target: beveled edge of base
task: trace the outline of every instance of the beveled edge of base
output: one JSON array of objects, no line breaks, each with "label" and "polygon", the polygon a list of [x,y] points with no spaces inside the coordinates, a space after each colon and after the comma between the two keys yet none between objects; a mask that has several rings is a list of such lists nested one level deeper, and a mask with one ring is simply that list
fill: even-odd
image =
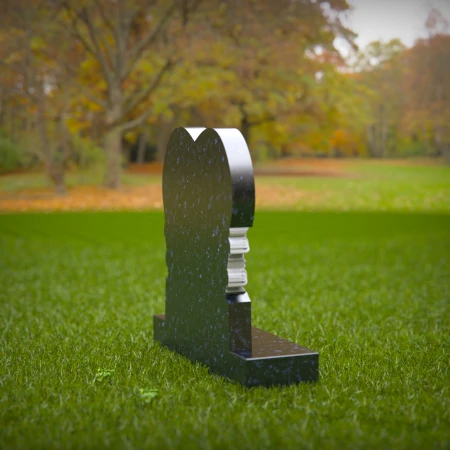
[{"label": "beveled edge of base", "polygon": [[[319,378],[319,354],[299,345],[252,326],[252,344],[254,346],[251,357],[229,351],[231,365],[225,369],[218,370],[206,364],[213,373],[230,378],[248,387],[257,386],[268,386],[297,384],[301,382],[316,382]],[[167,342],[165,334],[165,314],[154,315],[154,339],[173,351],[175,351],[193,361],[194,359],[179,351]],[[281,353],[277,346],[281,346],[285,353]]]}]

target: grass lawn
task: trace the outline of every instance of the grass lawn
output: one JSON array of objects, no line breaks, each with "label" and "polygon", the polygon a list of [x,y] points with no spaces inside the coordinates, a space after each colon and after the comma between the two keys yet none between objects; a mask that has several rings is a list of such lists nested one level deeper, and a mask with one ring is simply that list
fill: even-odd
[{"label": "grass lawn", "polygon": [[[277,175],[278,171],[316,173],[323,176],[256,176],[257,209],[305,211],[350,211],[435,212],[450,213],[450,165],[438,164],[433,160],[425,160],[420,164],[414,160],[392,161],[350,160],[285,160],[257,166],[258,170],[272,170],[272,175]],[[84,173],[73,171],[67,175],[69,194],[65,197],[56,196],[48,185],[43,174],[36,173],[7,175],[0,176],[0,211],[18,211],[30,209],[35,211],[78,210],[92,209],[96,204],[99,209],[128,209],[157,210],[162,209],[161,176],[153,173],[143,173],[125,172],[123,178],[123,192],[105,194],[104,190],[97,188],[101,184],[102,174],[97,169]]]},{"label": "grass lawn", "polygon": [[252,299],[254,325],[320,352],[320,382],[283,387],[247,389],[209,373],[206,367],[192,363],[152,342],[152,315],[164,311],[165,248],[162,213],[81,213],[0,215],[0,448],[213,448],[387,448],[450,449],[450,214],[434,213],[357,212],[257,212],[254,228],[249,233],[251,251],[248,256],[249,294]]},{"label": "grass lawn", "polygon": [[[417,165],[402,161],[397,162],[365,160],[335,161],[338,172],[347,176],[339,177],[268,177],[262,176],[256,178],[257,187],[279,189],[283,187],[292,190],[288,207],[290,210],[305,211],[317,210],[348,211],[363,211],[444,212],[450,213],[450,165],[442,165],[430,164]],[[281,201],[277,209],[287,209]],[[296,196],[295,190],[302,194]]]}]

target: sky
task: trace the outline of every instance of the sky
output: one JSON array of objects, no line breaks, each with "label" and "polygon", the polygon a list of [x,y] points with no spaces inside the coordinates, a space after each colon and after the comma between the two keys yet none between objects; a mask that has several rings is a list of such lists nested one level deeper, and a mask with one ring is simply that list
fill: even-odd
[{"label": "sky", "polygon": [[[347,0],[354,9],[347,13],[343,21],[346,26],[358,34],[356,41],[357,45],[362,48],[374,40],[382,40],[386,42],[394,38],[400,38],[403,43],[410,48],[416,39],[427,35],[424,24],[432,7],[438,9],[446,19],[450,21],[450,0]],[[345,54],[347,46],[341,42],[336,42],[336,46]]]}]

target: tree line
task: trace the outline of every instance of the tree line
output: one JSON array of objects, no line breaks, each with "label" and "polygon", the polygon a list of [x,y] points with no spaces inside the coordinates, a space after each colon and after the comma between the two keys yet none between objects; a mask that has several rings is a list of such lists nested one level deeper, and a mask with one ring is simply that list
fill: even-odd
[{"label": "tree line", "polygon": [[[350,9],[346,0],[171,0],[3,0],[0,22],[0,171],[40,163],[58,192],[65,191],[65,175],[69,166],[84,166],[98,159],[105,165],[105,187],[120,189],[122,168],[130,159],[131,149],[137,162],[145,161],[151,146],[155,159],[162,159],[169,134],[175,126],[238,127],[244,135],[255,159],[291,155],[348,156],[365,155],[380,157],[410,154],[445,155],[450,154],[450,79],[446,76],[450,68],[450,39],[446,19],[433,9],[427,22],[429,36],[408,49],[399,41],[375,42],[360,51],[354,43],[356,34],[342,24],[342,15]],[[336,38],[346,41],[353,50],[353,61],[345,60],[335,47]]]}]

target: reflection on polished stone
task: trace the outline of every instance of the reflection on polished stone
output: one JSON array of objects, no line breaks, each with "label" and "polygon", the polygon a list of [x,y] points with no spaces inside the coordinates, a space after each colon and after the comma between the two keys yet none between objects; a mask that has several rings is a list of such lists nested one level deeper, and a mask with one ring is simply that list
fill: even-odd
[{"label": "reflection on polished stone", "polygon": [[298,345],[251,326],[251,301],[245,289],[247,278],[244,256],[250,249],[246,231],[253,225],[255,205],[255,190],[252,163],[245,140],[237,129],[176,128],[170,137],[164,162],[163,191],[165,219],[166,261],[168,272],[166,283],[166,314],[154,316],[154,335],[156,340],[193,360],[207,364],[212,371],[235,380],[247,386],[286,384],[318,380],[318,354]]}]

